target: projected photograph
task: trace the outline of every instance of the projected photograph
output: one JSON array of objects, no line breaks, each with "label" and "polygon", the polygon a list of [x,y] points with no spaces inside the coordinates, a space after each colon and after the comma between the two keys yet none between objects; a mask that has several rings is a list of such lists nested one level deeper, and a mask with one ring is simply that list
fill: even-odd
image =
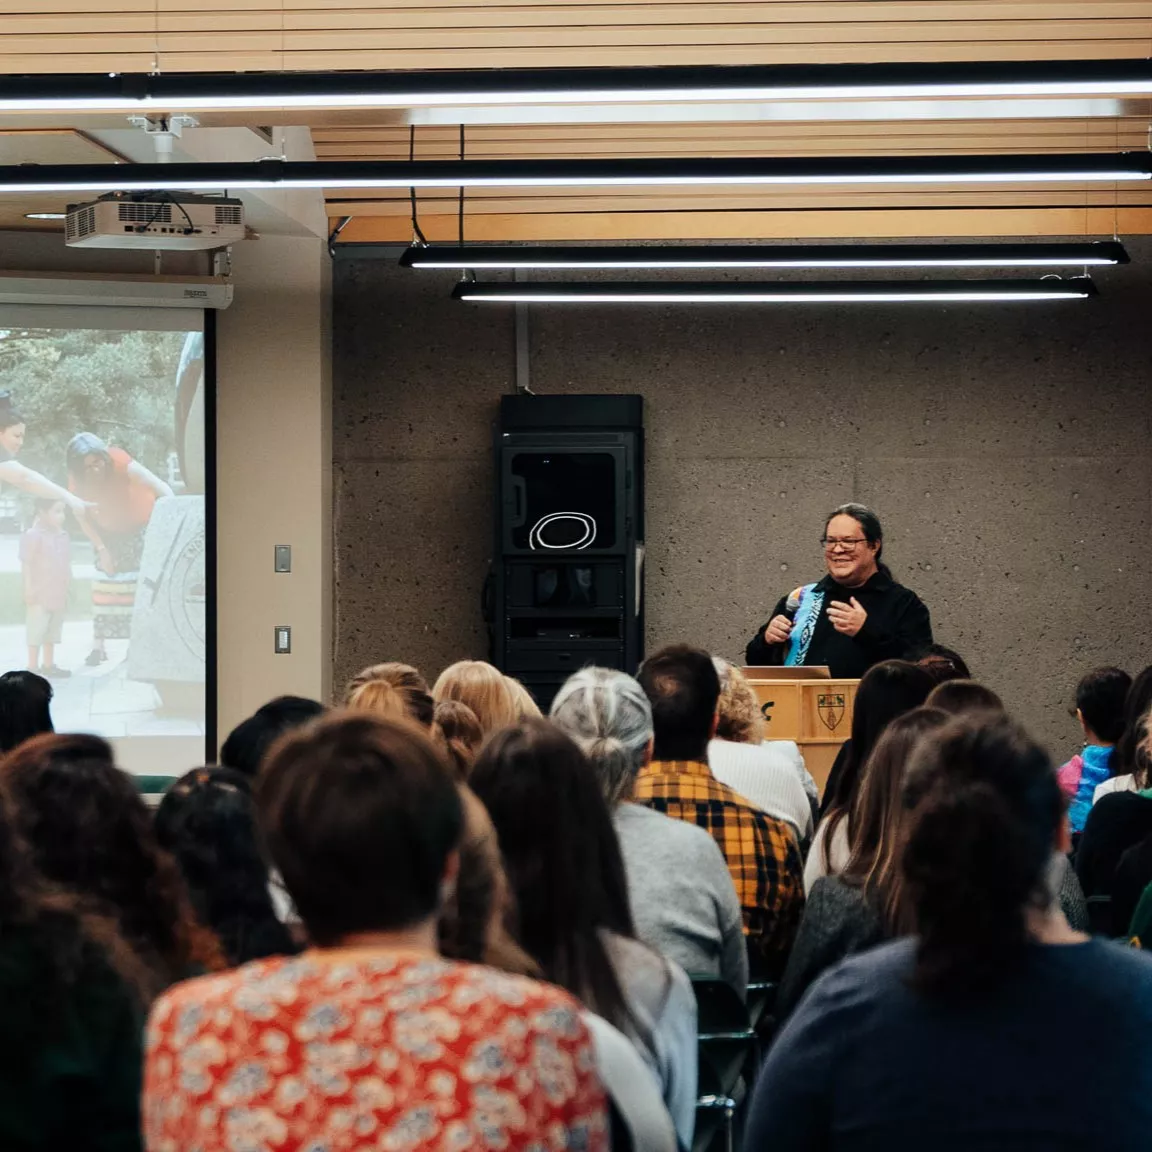
[{"label": "projected photograph", "polygon": [[123,766],[143,774],[181,771],[203,760],[205,735],[206,621],[204,405],[204,343],[202,331],[132,331],[0,327],[0,667],[33,670],[49,679],[54,689],[52,712],[57,731],[93,732],[116,742]]}]

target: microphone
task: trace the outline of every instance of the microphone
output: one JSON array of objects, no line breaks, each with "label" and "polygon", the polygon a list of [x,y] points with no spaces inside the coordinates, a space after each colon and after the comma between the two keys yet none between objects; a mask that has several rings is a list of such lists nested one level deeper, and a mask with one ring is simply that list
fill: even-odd
[{"label": "microphone", "polygon": [[790,620],[794,620],[797,613],[800,607],[803,590],[803,587],[798,587],[791,592],[786,599],[784,615]]}]

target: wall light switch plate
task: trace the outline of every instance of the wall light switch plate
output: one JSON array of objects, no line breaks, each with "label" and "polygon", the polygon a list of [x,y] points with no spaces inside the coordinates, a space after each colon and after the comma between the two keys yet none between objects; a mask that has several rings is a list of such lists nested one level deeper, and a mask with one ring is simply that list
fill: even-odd
[{"label": "wall light switch plate", "polygon": [[274,545],[274,571],[277,573],[291,573],[291,545]]},{"label": "wall light switch plate", "polygon": [[275,654],[291,654],[291,626],[275,626]]}]

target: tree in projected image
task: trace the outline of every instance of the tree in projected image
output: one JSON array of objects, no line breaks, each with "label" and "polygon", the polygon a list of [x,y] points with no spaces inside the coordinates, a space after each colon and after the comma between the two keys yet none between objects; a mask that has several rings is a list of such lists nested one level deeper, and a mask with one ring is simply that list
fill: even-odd
[{"label": "tree in projected image", "polygon": [[177,332],[13,329],[0,331],[0,386],[10,391],[28,426],[21,462],[66,485],[66,448],[76,432],[92,432],[112,447],[120,447],[160,477],[169,479],[169,460],[176,447],[173,414],[175,376],[186,334]]}]

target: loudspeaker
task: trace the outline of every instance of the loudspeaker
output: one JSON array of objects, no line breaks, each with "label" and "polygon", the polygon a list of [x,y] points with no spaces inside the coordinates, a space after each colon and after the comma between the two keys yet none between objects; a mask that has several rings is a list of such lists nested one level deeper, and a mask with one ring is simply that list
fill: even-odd
[{"label": "loudspeaker", "polygon": [[643,614],[643,402],[641,396],[515,396],[503,397],[495,435],[496,498],[494,551],[488,615],[491,633],[491,657],[496,666],[524,681],[545,710],[556,690],[572,672],[591,663],[634,672],[642,658]]}]

